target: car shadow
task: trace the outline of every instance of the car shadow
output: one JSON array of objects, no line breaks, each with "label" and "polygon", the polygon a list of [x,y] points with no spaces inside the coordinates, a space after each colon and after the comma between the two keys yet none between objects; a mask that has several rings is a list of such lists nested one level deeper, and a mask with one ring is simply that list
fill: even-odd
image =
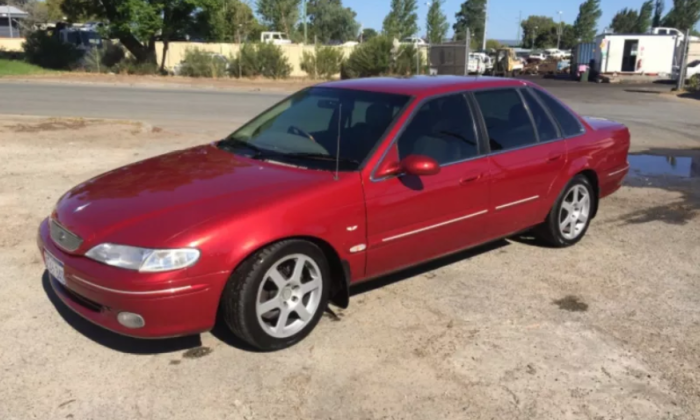
[{"label": "car shadow", "polygon": [[50,283],[48,272],[44,271],[42,278],[42,286],[49,300],[63,319],[74,329],[89,339],[101,345],[123,353],[145,355],[174,352],[198,347],[202,345],[200,335],[194,335],[164,339],[139,339],[120,335],[100,327],[88,321],[66,306],[53,289]]},{"label": "car shadow", "polygon": [[351,287],[350,293],[351,297],[363,294],[395,283],[400,282],[455,263],[472,258],[476,256],[496,250],[510,245],[509,241],[505,239],[501,239],[490,243],[456,253],[409,268],[384,276],[364,282],[358,284]]}]

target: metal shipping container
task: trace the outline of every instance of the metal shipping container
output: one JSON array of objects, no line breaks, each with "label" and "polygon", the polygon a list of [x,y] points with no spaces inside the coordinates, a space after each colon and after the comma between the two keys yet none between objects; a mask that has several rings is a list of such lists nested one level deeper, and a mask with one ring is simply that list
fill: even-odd
[{"label": "metal shipping container", "polygon": [[583,43],[579,44],[575,47],[572,56],[571,69],[572,75],[577,73],[579,64],[589,64],[591,60],[595,57],[595,50],[596,44],[593,42],[589,43]]}]

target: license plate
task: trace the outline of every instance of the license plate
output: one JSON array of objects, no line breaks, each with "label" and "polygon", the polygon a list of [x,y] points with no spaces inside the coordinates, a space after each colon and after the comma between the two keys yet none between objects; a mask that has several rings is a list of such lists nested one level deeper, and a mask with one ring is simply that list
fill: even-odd
[{"label": "license plate", "polygon": [[44,251],[46,267],[51,276],[59,282],[65,286],[64,268],[64,264],[48,252],[48,251]]}]

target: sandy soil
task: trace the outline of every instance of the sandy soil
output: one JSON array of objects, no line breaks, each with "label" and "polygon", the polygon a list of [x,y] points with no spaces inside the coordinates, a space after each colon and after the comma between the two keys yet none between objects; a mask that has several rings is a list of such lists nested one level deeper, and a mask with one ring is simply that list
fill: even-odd
[{"label": "sandy soil", "polygon": [[540,247],[527,236],[499,242],[357,288],[349,309],[324,318],[315,332],[302,343],[285,351],[269,354],[251,353],[222,330],[196,337],[159,341],[141,341],[120,337],[86,323],[62,306],[48,289],[35,239],[37,226],[66,189],[100,172],[159,153],[207,141],[138,123],[102,120],[14,118],[0,120],[0,220],[4,229],[0,238],[0,362],[0,419],[262,419],[291,418],[336,419],[695,419],[700,411],[700,190],[698,182],[663,179],[636,179],[604,202],[585,239],[573,248],[558,250]]}]

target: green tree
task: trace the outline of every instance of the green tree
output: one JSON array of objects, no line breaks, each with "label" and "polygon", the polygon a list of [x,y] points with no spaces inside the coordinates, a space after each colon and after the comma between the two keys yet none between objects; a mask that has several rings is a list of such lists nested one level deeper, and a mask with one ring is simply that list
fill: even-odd
[{"label": "green tree", "polygon": [[293,36],[295,31],[296,23],[299,19],[299,9],[301,0],[257,0],[257,12],[260,16],[263,22],[272,30],[286,33],[289,37]]},{"label": "green tree", "polygon": [[78,21],[87,16],[93,16],[106,21],[111,32],[110,36],[118,38],[124,47],[140,62],[156,63],[155,45],[158,35],[166,43],[174,37],[182,36],[185,31],[191,26],[193,14],[197,5],[194,0],[64,0],[60,8],[70,21]]},{"label": "green tree", "polygon": [[502,47],[502,45],[496,40],[490,39],[486,41],[486,48],[489,49],[498,49]]},{"label": "green tree", "polygon": [[529,16],[527,19],[521,22],[523,38],[522,39],[522,44],[524,47],[545,48],[551,48],[556,47],[557,39],[557,24],[551,17],[545,16]]},{"label": "green tree", "polygon": [[602,14],[600,7],[600,0],[586,0],[579,6],[579,13],[574,24],[574,28],[577,36],[582,42],[593,42],[596,34],[597,23]]},{"label": "green tree", "polygon": [[392,0],[390,12],[385,18],[383,22],[383,33],[390,39],[398,38],[399,39],[414,35],[419,29],[417,24],[418,16],[416,12],[417,8],[417,0]]},{"label": "green tree", "polygon": [[574,29],[573,25],[569,24],[564,24],[561,37],[560,46],[561,49],[568,50],[573,49],[579,42]]},{"label": "green tree", "polygon": [[639,15],[637,11],[632,9],[625,8],[619,11],[613,18],[610,27],[615,33],[632,33],[636,32],[639,19]]},{"label": "green tree", "polygon": [[61,8],[64,1],[62,0],[46,0],[46,4],[48,13],[48,19],[51,21],[60,21],[64,19],[64,14]]},{"label": "green tree", "polygon": [[365,42],[377,36],[379,34],[378,33],[375,29],[371,28],[364,28],[362,31],[362,41]]},{"label": "green tree", "polygon": [[640,33],[646,33],[649,29],[652,23],[652,16],[654,12],[654,5],[653,0],[646,0],[642,5],[640,10],[635,32]]},{"label": "green tree", "polygon": [[471,33],[472,44],[476,46],[481,46],[482,44],[485,30],[484,26],[486,14],[486,0],[467,0],[461,4],[460,9],[456,14],[456,21],[453,27],[456,40],[464,40],[466,36],[466,29],[469,28]]},{"label": "green tree", "polygon": [[343,41],[356,40],[359,29],[359,24],[356,20],[356,13],[350,8],[343,7],[341,0],[310,0],[307,5],[307,11],[310,23],[309,32],[312,38],[315,36],[319,41],[325,43],[332,40]]},{"label": "green tree", "polygon": [[427,39],[430,44],[440,44],[445,37],[449,28],[449,25],[446,17],[441,8],[444,0],[431,0],[428,12],[426,26]]},{"label": "green tree", "polygon": [[654,7],[654,15],[652,23],[652,27],[656,27],[660,26],[663,18],[663,14],[665,6],[665,4],[664,0],[655,0]]},{"label": "green tree", "polygon": [[199,12],[196,16],[197,30],[206,40],[216,42],[237,42],[240,40],[252,39],[257,41],[261,27],[249,5],[240,0],[199,0]]},{"label": "green tree", "polygon": [[662,26],[673,27],[683,31],[689,29],[693,29],[700,18],[700,0],[673,0],[673,7],[664,18],[662,22]]}]

